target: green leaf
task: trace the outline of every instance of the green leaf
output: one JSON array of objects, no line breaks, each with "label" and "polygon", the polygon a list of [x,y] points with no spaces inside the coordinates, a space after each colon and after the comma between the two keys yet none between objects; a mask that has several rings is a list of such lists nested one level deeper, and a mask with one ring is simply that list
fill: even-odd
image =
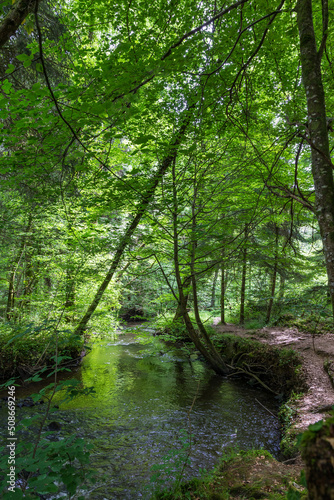
[{"label": "green leaf", "polygon": [[22,62],[27,61],[25,60],[29,59],[29,56],[26,54],[21,54],[15,57],[17,58],[17,59]]},{"label": "green leaf", "polygon": [[152,135],[143,135],[132,141],[132,142],[137,145],[143,144],[151,140],[155,140],[155,137]]},{"label": "green leaf", "polygon": [[8,81],[8,79],[4,80],[2,87],[5,93],[9,93],[10,92],[12,87],[12,83]]},{"label": "green leaf", "polygon": [[10,74],[11,73],[15,70],[15,66],[13,64],[9,64],[7,70],[5,72],[6,74]]},{"label": "green leaf", "polygon": [[314,432],[320,431],[324,424],[323,420],[321,420],[313,424],[310,424],[308,428],[308,429]]}]

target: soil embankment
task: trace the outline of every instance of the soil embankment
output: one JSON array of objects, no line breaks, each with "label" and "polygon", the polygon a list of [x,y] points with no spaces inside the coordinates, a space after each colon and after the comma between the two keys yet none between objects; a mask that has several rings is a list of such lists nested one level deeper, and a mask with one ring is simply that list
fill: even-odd
[{"label": "soil embankment", "polygon": [[[302,365],[294,369],[296,359],[286,365],[286,382],[285,393],[292,393],[289,401],[282,406],[281,415],[285,421],[283,441],[285,451],[295,456],[297,450],[295,446],[296,436],[310,425],[322,419],[326,419],[329,411],[334,403],[334,390],[332,385],[334,376],[334,335],[329,333],[314,335],[300,331],[296,328],[273,327],[256,330],[248,330],[232,324],[221,325],[217,318],[213,326],[217,333],[223,333],[232,336],[227,338],[225,347],[246,348],[241,339],[256,341],[274,348],[273,353],[277,358],[276,349],[291,349],[299,355]],[[176,498],[231,499],[235,500],[261,498],[272,500],[291,498],[306,498],[307,493],[299,476],[304,466],[300,456],[279,463],[264,450],[255,450],[250,452],[240,452],[220,464],[211,479],[196,484],[188,483],[182,489],[182,493]],[[268,373],[270,383],[276,376],[279,386],[283,386],[280,362],[278,361],[272,374]],[[271,359],[266,350],[257,349],[259,356],[263,356],[262,364]],[[290,377],[294,370],[300,372]],[[163,498],[175,498],[172,494]],[[287,356],[282,352],[283,360]]]},{"label": "soil embankment", "polygon": [[303,362],[303,370],[307,386],[307,391],[294,401],[296,413],[292,426],[294,433],[298,433],[306,429],[309,425],[327,417],[329,411],[334,403],[334,391],[330,377],[324,368],[334,361],[334,334],[328,333],[323,333],[318,335],[314,335],[310,333],[301,332],[296,328],[272,327],[267,327],[257,330],[247,330],[239,326],[227,324],[222,326],[217,320],[214,323],[214,328],[217,332],[224,333],[229,333],[241,337],[257,341],[278,348],[289,348],[299,353]]}]

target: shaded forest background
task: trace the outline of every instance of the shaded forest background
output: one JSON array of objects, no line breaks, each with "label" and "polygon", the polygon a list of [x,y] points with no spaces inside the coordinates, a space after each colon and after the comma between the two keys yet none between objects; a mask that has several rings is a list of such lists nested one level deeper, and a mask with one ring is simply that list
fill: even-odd
[{"label": "shaded forest background", "polygon": [[[2,4],[0,113],[1,123],[1,262],[0,291],[1,329],[4,341],[14,332],[31,331],[32,336],[51,331],[55,324],[75,343],[87,328],[100,333],[113,329],[121,317],[182,319],[193,341],[188,312],[194,313],[198,337],[211,349],[202,319],[219,316],[222,322],[238,322],[252,329],[268,324],[308,322],[314,329],[321,323],[331,326],[334,291],[334,193],[331,156],[333,146],[332,119],[333,97],[331,22],[332,8],[326,1],[313,3],[308,0],[275,2],[242,0],[234,3],[181,1],[97,2],[74,0],[70,2],[6,2]],[[8,26],[8,18],[24,8],[23,16]]]}]

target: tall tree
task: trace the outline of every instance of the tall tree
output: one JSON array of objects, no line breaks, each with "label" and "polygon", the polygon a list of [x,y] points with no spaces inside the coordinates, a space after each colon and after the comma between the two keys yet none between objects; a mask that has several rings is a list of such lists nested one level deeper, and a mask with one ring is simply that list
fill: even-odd
[{"label": "tall tree", "polygon": [[328,34],[328,23],[329,9],[327,0],[322,2],[322,36],[318,50],[316,40],[312,8],[312,0],[297,0],[297,19],[299,31],[300,49],[303,83],[306,95],[308,120],[307,127],[307,141],[311,147],[312,169],[315,191],[315,212],[319,225],[322,238],[328,278],[328,282],[332,305],[334,315],[334,194],[333,165],[330,152],[328,136],[328,121],[326,115],[325,96],[321,68],[321,62],[326,46]]}]

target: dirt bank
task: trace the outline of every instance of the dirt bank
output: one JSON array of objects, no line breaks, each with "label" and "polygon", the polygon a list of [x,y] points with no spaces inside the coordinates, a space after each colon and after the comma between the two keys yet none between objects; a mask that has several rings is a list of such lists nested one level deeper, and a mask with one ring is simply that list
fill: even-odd
[{"label": "dirt bank", "polygon": [[[294,447],[296,435],[307,428],[311,424],[326,418],[334,402],[334,391],[330,378],[334,370],[334,339],[334,335],[329,333],[314,336],[309,333],[300,331],[296,328],[273,327],[250,331],[235,325],[220,325],[218,317],[213,326],[216,332],[231,335],[226,340],[225,348],[245,349],[246,345],[239,342],[240,338],[252,340],[279,349],[291,349],[299,354],[302,364],[302,373],[296,373],[296,360],[283,365],[285,372],[281,373],[282,363],[278,362],[274,367],[274,373],[270,374],[271,366],[267,366],[268,374],[268,383],[277,382],[277,386],[285,389],[284,394],[291,394],[292,388],[297,394],[292,393],[288,402],[283,404],[281,416],[285,424],[284,445],[292,454],[298,450]],[[188,499],[225,500],[229,498],[235,500],[262,498],[266,500],[283,500],[287,498],[306,498],[307,493],[300,478],[300,474],[304,466],[300,456],[279,463],[263,450],[244,451],[236,452],[232,451],[232,455],[219,465],[212,476],[199,480],[195,479],[181,486],[177,493],[173,492],[154,497],[158,499]],[[270,353],[257,348],[258,354],[262,359],[261,366],[270,359]],[[291,359],[282,352],[282,359]],[[250,350],[253,356],[257,345]],[[274,349],[273,356],[279,358]],[[323,366],[327,366],[328,374]]]},{"label": "dirt bank", "polygon": [[324,365],[334,363],[334,334],[328,333],[317,335],[300,331],[296,328],[272,327],[267,327],[257,330],[246,330],[239,326],[229,324],[223,325],[219,324],[219,319],[216,319],[213,326],[217,333],[229,333],[241,337],[255,340],[268,345],[279,348],[289,348],[299,353],[302,359],[304,375],[306,380],[307,388],[306,392],[293,402],[297,411],[292,426],[294,432],[298,433],[306,429],[308,425],[313,423],[328,416],[328,412],[334,404],[334,390],[329,375],[325,370]]}]

